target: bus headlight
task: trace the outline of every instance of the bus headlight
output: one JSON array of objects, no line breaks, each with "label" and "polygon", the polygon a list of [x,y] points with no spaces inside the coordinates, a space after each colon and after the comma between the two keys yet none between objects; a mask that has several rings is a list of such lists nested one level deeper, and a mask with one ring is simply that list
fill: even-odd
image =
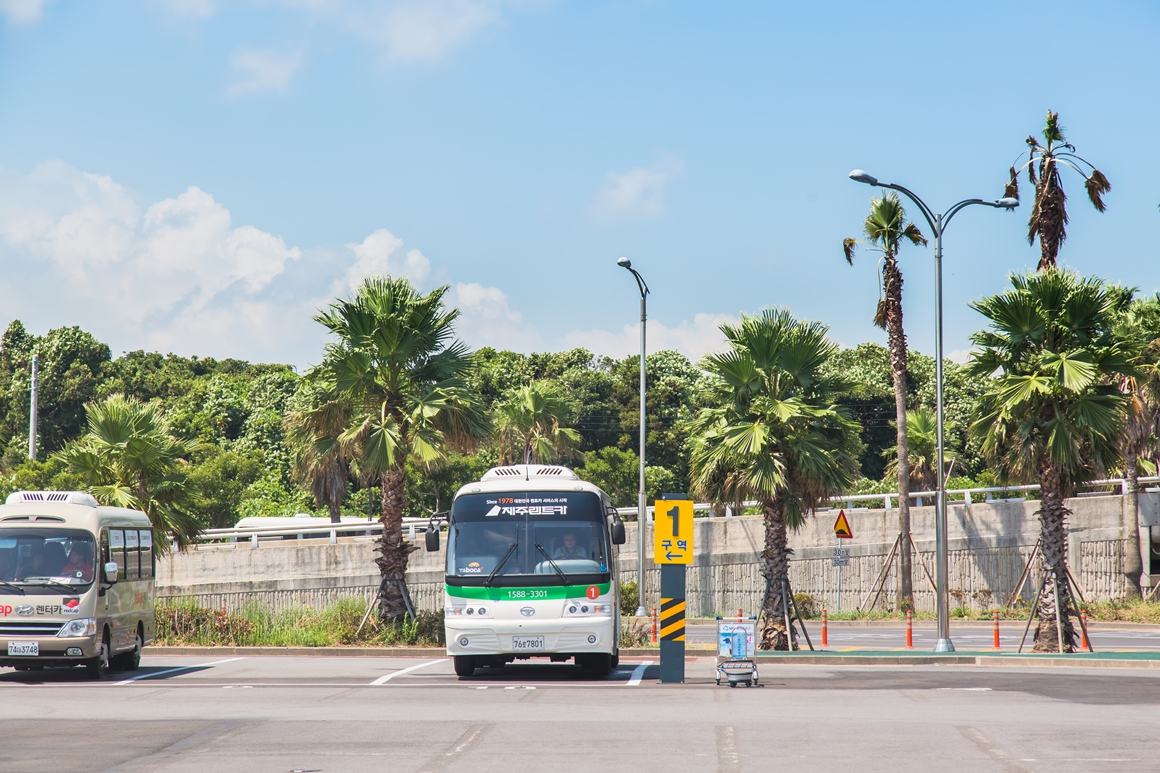
[{"label": "bus headlight", "polygon": [[79,637],[94,636],[96,632],[96,620],[91,618],[73,620],[63,625],[57,635],[59,638],[74,638]]},{"label": "bus headlight", "polygon": [[564,612],[564,616],[585,616],[597,614],[611,614],[612,608],[612,604],[600,603],[594,603],[585,599],[584,601],[567,601],[565,605]]}]

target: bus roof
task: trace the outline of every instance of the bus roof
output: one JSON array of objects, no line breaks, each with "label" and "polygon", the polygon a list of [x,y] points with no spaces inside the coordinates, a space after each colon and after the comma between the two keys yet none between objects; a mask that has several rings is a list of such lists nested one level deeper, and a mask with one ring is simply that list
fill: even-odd
[{"label": "bus roof", "polygon": [[84,492],[38,492],[20,491],[8,496],[4,505],[0,506],[0,527],[11,527],[27,525],[34,523],[38,526],[57,526],[86,528],[95,532],[102,525],[142,528],[152,527],[147,515],[142,512],[124,508],[101,506],[91,495]]},{"label": "bus roof", "polygon": [[564,490],[587,491],[607,499],[606,493],[596,485],[581,479],[573,470],[557,465],[530,465],[524,464],[492,468],[483,475],[480,481],[466,484],[458,490],[455,497],[469,493],[495,493],[515,491],[559,491]]}]

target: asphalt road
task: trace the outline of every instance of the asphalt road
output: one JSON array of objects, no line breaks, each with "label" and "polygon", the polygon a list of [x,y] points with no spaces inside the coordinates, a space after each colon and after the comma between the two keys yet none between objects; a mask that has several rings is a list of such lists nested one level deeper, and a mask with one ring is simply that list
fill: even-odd
[{"label": "asphalt road", "polygon": [[[828,649],[875,650],[905,648],[905,625],[871,626],[830,623],[828,627]],[[1089,625],[1092,646],[1098,651],[1121,651],[1160,650],[1160,626],[1119,627],[1102,627],[1098,625]],[[951,621],[951,639],[957,650],[990,650],[993,644],[993,629],[992,625],[964,624]],[[716,623],[692,623],[687,626],[686,639],[690,646],[712,646],[716,636]],[[1002,649],[1017,649],[1025,627],[1025,621],[1000,621],[1000,641]],[[934,622],[923,621],[914,625],[913,636],[915,649],[932,649],[937,638]],[[815,647],[820,645],[821,625],[819,621],[807,621],[807,629]],[[1034,623],[1027,637],[1027,647],[1031,646],[1035,628]]]},{"label": "asphalt road", "polygon": [[142,670],[89,683],[80,671],[15,672],[0,668],[0,771],[149,771],[342,772],[681,771],[855,770],[862,771],[1136,771],[1160,769],[1160,672],[1023,668],[763,666],[763,688],[714,686],[712,659],[689,662],[686,685],[658,685],[656,666],[627,662],[607,680],[592,680],[572,665],[518,665],[460,680],[444,658],[402,659],[351,657],[153,657],[146,654]]}]

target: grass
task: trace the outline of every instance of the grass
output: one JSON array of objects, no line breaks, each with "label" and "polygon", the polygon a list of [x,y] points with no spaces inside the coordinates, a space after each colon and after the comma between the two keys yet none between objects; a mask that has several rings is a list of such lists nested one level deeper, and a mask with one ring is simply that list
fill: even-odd
[{"label": "grass", "polygon": [[165,645],[224,646],[443,646],[445,642],[442,613],[420,613],[418,617],[390,623],[378,621],[373,613],[360,631],[359,626],[367,609],[367,601],[354,598],[343,598],[320,611],[309,607],[297,607],[276,613],[258,602],[249,602],[236,612],[208,609],[191,600],[180,600],[156,605],[157,644]]}]

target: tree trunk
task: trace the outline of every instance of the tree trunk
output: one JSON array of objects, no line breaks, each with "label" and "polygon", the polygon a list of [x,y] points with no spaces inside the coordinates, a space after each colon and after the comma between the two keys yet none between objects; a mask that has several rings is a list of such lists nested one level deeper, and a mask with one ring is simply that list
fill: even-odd
[{"label": "tree trunk", "polygon": [[1133,452],[1125,453],[1125,478],[1126,482],[1123,493],[1124,511],[1124,519],[1123,528],[1125,537],[1123,541],[1122,570],[1127,580],[1126,599],[1131,600],[1141,598],[1141,576],[1143,569],[1140,541],[1138,487],[1137,454]]},{"label": "tree trunk", "polygon": [[401,466],[381,474],[381,501],[382,513],[380,519],[383,530],[376,549],[379,555],[376,559],[382,580],[379,595],[379,611],[381,619],[385,621],[400,619],[409,611],[410,601],[405,582],[405,576],[409,553],[416,549],[403,538],[402,519],[405,503],[405,471]]},{"label": "tree trunk", "polygon": [[331,523],[336,524],[341,523],[341,506],[339,501],[331,500],[328,504],[329,514]]},{"label": "tree trunk", "polygon": [[1063,624],[1063,652],[1073,652],[1075,647],[1075,632],[1072,624],[1070,607],[1071,603],[1070,586],[1067,575],[1067,536],[1066,523],[1069,513],[1064,503],[1064,486],[1061,472],[1049,462],[1044,462],[1039,473],[1042,499],[1039,514],[1041,522],[1041,550],[1043,571],[1045,579],[1039,603],[1039,617],[1033,652],[1060,652],[1056,614],[1058,590],[1059,617]]},{"label": "tree trunk", "polygon": [[787,585],[786,598],[793,592],[788,587],[789,549],[787,543],[787,527],[784,501],[781,496],[763,503],[765,535],[765,545],[762,554],[762,574],[766,581],[766,586],[762,608],[762,624],[760,650],[784,650],[797,649],[796,636],[791,646],[790,637],[786,630],[786,610],[783,602],[782,583]]},{"label": "tree trunk", "polygon": [[884,267],[884,291],[886,310],[886,323],[895,396],[897,433],[897,475],[899,526],[900,541],[898,555],[897,607],[900,611],[914,609],[910,509],[910,470],[906,415],[907,407],[906,383],[907,377],[907,343],[903,325],[902,294],[903,279],[895,259],[888,255]]}]

